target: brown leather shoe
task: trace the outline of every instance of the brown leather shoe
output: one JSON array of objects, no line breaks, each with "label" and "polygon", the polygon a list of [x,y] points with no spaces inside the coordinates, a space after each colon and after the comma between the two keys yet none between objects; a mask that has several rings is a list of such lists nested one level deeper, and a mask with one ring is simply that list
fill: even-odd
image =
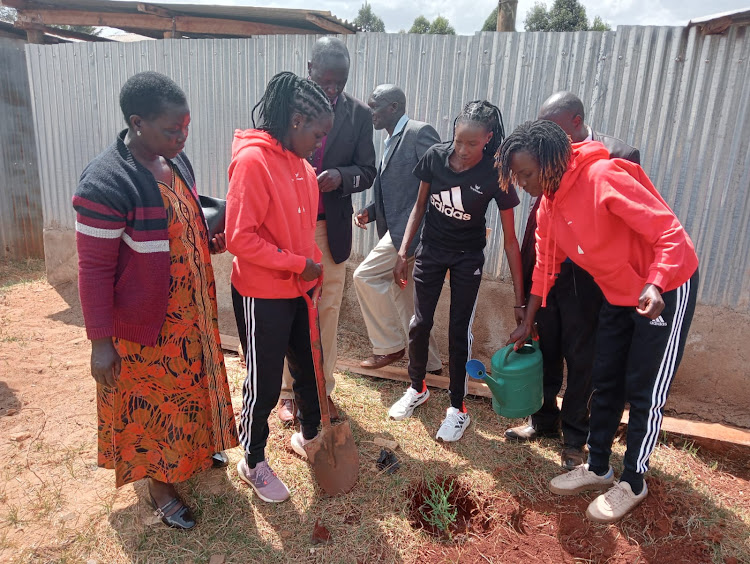
[{"label": "brown leather shoe", "polygon": [[561,466],[565,469],[570,471],[586,462],[586,456],[583,448],[579,448],[567,446],[561,450]]},{"label": "brown leather shoe", "polygon": [[277,413],[280,420],[286,425],[290,425],[295,423],[296,419],[297,407],[295,401],[292,399],[281,399],[279,405]]},{"label": "brown leather shoe", "polygon": [[330,415],[331,421],[334,422],[339,421],[340,417],[337,409],[330,396],[329,395],[327,399],[328,401],[328,407]]},{"label": "brown leather shoe", "polygon": [[364,368],[377,369],[384,367],[404,357],[405,349],[396,352],[385,355],[378,355],[374,354],[366,360],[360,362],[360,366]]}]

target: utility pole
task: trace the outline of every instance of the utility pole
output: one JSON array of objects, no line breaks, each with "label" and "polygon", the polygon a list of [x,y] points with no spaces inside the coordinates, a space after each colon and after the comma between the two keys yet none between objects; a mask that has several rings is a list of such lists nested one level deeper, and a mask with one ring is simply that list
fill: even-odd
[{"label": "utility pole", "polygon": [[504,31],[513,32],[515,31],[516,12],[517,13],[518,0],[498,0],[497,31]]}]

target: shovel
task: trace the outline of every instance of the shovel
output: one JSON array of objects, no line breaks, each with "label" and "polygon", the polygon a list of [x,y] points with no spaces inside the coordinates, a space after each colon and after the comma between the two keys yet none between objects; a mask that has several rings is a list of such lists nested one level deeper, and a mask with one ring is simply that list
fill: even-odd
[{"label": "shovel", "polygon": [[327,400],[318,314],[318,305],[322,284],[322,275],[318,280],[311,297],[305,292],[301,292],[307,303],[311,346],[321,417],[321,430],[318,435],[304,446],[309,461],[316,479],[323,490],[330,495],[338,495],[350,491],[357,481],[359,468],[359,459],[349,422],[345,421],[332,425]]}]

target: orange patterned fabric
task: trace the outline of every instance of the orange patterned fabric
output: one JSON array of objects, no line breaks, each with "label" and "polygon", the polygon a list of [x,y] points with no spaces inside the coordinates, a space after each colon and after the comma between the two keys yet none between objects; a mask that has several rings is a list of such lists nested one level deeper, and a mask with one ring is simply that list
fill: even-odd
[{"label": "orange patterned fabric", "polygon": [[205,230],[197,202],[179,176],[173,173],[172,187],[158,183],[167,213],[171,263],[170,270],[170,289],[166,317],[155,348],[120,339],[113,340],[122,360],[121,374],[116,390],[97,386],[99,466],[115,470],[117,487],[147,477],[169,483],[181,482],[212,465],[211,456],[215,453],[238,445],[236,428],[219,336],[215,284]]}]

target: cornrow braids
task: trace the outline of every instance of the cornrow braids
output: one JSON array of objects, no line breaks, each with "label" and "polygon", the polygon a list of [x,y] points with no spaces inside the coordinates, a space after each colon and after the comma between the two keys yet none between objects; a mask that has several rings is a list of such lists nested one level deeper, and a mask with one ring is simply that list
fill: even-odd
[{"label": "cornrow braids", "polygon": [[499,172],[499,181],[501,189],[507,192],[512,184],[516,184],[517,180],[510,167],[511,158],[514,153],[520,151],[526,151],[535,157],[539,165],[539,181],[545,195],[549,197],[558,189],[562,177],[568,168],[572,150],[570,140],[563,130],[555,122],[544,120],[526,121],[516,128],[501,145],[495,157],[497,168]]},{"label": "cornrow braids", "polygon": [[485,100],[475,100],[466,104],[461,112],[454,121],[454,136],[456,124],[460,122],[474,122],[483,125],[487,131],[493,133],[492,137],[483,150],[484,154],[493,156],[505,137],[505,134],[502,115],[498,107]]},{"label": "cornrow braids", "polygon": [[[281,72],[274,76],[269,82],[261,99],[254,107],[251,114],[253,126],[269,133],[272,137],[281,142],[286,135],[294,113],[299,113],[308,121],[325,114],[333,114],[333,108],[322,88],[312,81],[301,78],[291,72]],[[260,125],[256,126],[255,114],[257,109]]]}]

